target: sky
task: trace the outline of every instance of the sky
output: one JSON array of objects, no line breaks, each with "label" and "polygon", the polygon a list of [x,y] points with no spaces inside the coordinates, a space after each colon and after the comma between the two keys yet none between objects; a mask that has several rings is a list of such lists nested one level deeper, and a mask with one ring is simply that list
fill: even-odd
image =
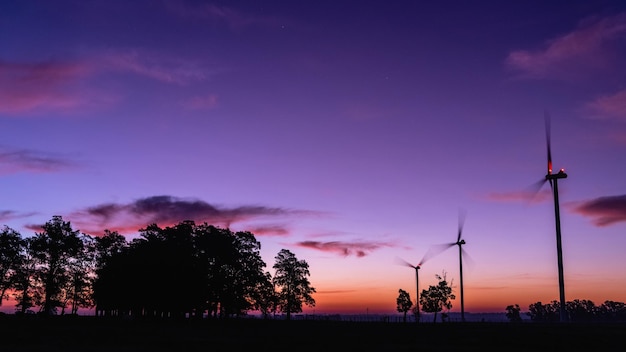
[{"label": "sky", "polygon": [[554,172],[564,167],[568,177],[558,181],[566,299],[589,299],[598,305],[607,300],[626,302],[626,65],[626,3],[620,0],[574,1],[204,1],[4,0],[0,2],[0,171],[1,185],[0,223],[31,237],[56,214],[84,233],[98,237],[105,229],[118,231],[130,240],[151,222],[166,228],[186,219],[253,233],[262,245],[261,254],[271,274],[276,254],[285,248],[309,264],[316,307],[304,307],[306,313],[395,313],[399,288],[416,297],[415,271],[401,262],[416,264],[428,253],[433,253],[419,270],[420,291],[438,283],[435,275],[445,275],[457,295],[451,312],[459,312],[459,248],[436,251],[439,245],[456,241],[460,214],[464,214],[464,312],[504,312],[507,305],[518,303],[524,312],[530,303],[559,300],[554,202],[548,183],[535,193],[534,186],[545,178],[547,168],[545,115],[551,120],[550,138]]}]

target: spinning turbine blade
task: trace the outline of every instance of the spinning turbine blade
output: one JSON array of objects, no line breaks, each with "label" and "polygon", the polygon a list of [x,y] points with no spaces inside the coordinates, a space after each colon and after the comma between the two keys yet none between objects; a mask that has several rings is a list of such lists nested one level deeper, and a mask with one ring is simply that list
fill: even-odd
[{"label": "spinning turbine blade", "polygon": [[465,220],[465,211],[461,210],[459,212],[458,235],[457,238],[456,244],[457,243],[461,240],[462,232]]},{"label": "spinning turbine blade", "polygon": [[547,156],[547,166],[548,170],[547,174],[551,174],[552,172],[552,162],[551,149],[550,134],[551,136],[550,127],[550,118],[549,114],[546,112],[544,113],[545,125],[546,136]]},{"label": "spinning turbine blade", "polygon": [[415,269],[416,266],[406,261],[405,260],[398,257],[396,257],[396,260],[397,264],[410,267]]}]

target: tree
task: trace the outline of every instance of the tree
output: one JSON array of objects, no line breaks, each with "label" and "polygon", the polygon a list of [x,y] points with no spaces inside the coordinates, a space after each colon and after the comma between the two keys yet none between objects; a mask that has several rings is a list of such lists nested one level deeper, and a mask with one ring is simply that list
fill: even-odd
[{"label": "tree", "polygon": [[43,232],[36,234],[31,243],[31,249],[35,260],[37,264],[37,275],[44,289],[42,308],[43,313],[47,315],[55,314],[57,307],[63,307],[63,302],[64,288],[70,279],[69,270],[69,266],[72,261],[83,249],[83,242],[79,236],[79,232],[72,229],[70,222],[63,221],[62,216],[54,216],[51,220],[47,222],[43,225]]},{"label": "tree", "polygon": [[22,257],[21,264],[16,270],[15,273],[13,287],[14,290],[13,295],[17,302],[16,306],[18,313],[25,314],[28,309],[35,306],[36,303],[41,300],[41,286],[36,279],[36,263],[32,249],[32,242],[33,238],[28,238],[24,240],[24,244],[21,256]]},{"label": "tree", "polygon": [[5,225],[0,234],[0,307],[2,304],[3,300],[6,296],[7,290],[11,289],[15,286],[15,282],[17,278],[16,274],[24,260],[24,253],[25,241],[18,232],[6,226]]},{"label": "tree", "polygon": [[[452,294],[452,289],[448,284],[445,273],[442,275],[436,275],[436,277],[439,281],[436,286],[429,286],[429,290],[423,290],[420,297],[420,303],[424,312],[435,313],[433,322],[436,322],[437,313],[442,311],[445,307],[448,311],[452,306],[451,300],[456,298],[454,294]],[[442,316],[442,322],[443,320],[443,314]]]},{"label": "tree", "polygon": [[566,310],[570,321],[575,322],[588,322],[594,320],[598,315],[598,309],[592,301],[588,300],[584,300],[575,299],[575,300],[566,302]]},{"label": "tree", "polygon": [[263,317],[263,318],[267,319],[271,313],[275,313],[277,309],[278,305],[278,296],[275,290],[274,283],[273,285],[271,275],[268,271],[265,274],[265,279],[258,283],[258,285],[254,299],[255,303],[254,308],[260,311]]},{"label": "tree", "polygon": [[291,313],[297,313],[301,312],[303,303],[309,306],[315,306],[315,301],[311,295],[317,291],[311,286],[307,277],[310,276],[308,263],[303,260],[298,260],[294,254],[286,249],[282,249],[275,258],[276,262],[273,267],[276,271],[273,280],[274,285],[279,289],[278,293],[278,306],[281,312],[285,312],[289,321],[291,317]]},{"label": "tree", "polygon": [[618,302],[609,300],[607,300],[598,307],[598,314],[600,319],[607,321],[618,321],[622,322],[626,321],[626,304],[622,302]]},{"label": "tree", "polygon": [[560,302],[554,300],[549,303],[543,305],[540,301],[529,305],[529,312],[527,313],[530,317],[532,321],[543,322],[554,322],[559,321],[560,317]]},{"label": "tree", "polygon": [[401,289],[399,289],[399,295],[396,300],[397,306],[397,311],[401,313],[403,313],[403,322],[406,323],[407,312],[410,310],[413,305],[410,296],[408,292]]},{"label": "tree", "polygon": [[520,314],[520,306],[517,304],[513,305],[508,305],[506,308],[506,316],[509,320],[511,322],[518,322],[522,321]]}]

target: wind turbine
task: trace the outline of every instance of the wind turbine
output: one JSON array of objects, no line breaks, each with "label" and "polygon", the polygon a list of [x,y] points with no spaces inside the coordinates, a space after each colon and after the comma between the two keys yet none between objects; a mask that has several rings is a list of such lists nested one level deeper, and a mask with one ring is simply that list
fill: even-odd
[{"label": "wind turbine", "polygon": [[456,242],[449,243],[445,245],[446,249],[454,246],[458,246],[459,250],[459,263],[460,285],[460,291],[461,313],[461,318],[462,322],[465,322],[464,309],[464,302],[463,279],[463,254],[469,259],[468,255],[462,247],[466,243],[464,239],[462,239],[462,232],[464,224],[465,218],[465,212],[461,211],[459,213],[458,230]]},{"label": "wind turbine", "polygon": [[429,249],[421,260],[416,266],[400,258],[396,258],[401,265],[407,266],[415,270],[416,282],[416,318],[419,323],[420,318],[419,297],[419,270],[423,264],[437,253],[433,253],[432,249]]},{"label": "wind turbine", "polygon": [[425,260],[423,259],[416,265],[414,265],[402,259],[398,258],[397,258],[400,262],[401,264],[409,267],[415,269],[416,285],[416,318],[418,323],[420,320],[419,296],[419,270],[423,264]]},{"label": "wind turbine", "polygon": [[560,321],[563,322],[567,321],[565,306],[566,303],[565,298],[564,286],[563,263],[561,237],[560,217],[558,191],[558,179],[562,179],[567,178],[567,175],[562,168],[555,174],[552,173],[552,162],[550,136],[550,118],[546,111],[544,116],[545,122],[547,153],[547,173],[541,183],[542,186],[546,181],[550,183],[553,192],[555,213],[556,235],[557,254],[559,282],[560,310]]}]

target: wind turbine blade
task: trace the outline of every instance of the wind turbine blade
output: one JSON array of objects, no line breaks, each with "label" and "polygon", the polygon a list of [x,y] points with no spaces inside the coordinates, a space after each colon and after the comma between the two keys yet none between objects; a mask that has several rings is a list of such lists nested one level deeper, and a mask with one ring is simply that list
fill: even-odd
[{"label": "wind turbine blade", "polygon": [[545,199],[545,194],[542,194],[539,198],[538,195],[545,184],[545,183],[549,181],[545,177],[540,180],[529,186],[525,192],[524,197],[526,197],[528,202],[539,201],[541,201]]},{"label": "wind turbine blade", "polygon": [[418,265],[422,265],[428,260],[436,256],[442,252],[456,245],[456,243],[446,243],[448,244],[444,244],[432,245],[426,253]]},{"label": "wind turbine blade", "polygon": [[397,264],[410,267],[415,269],[415,266],[408,262],[398,257],[396,257],[395,260]]},{"label": "wind turbine blade", "polygon": [[550,138],[551,134],[550,121],[550,117],[547,111],[545,112],[544,113],[545,125],[546,135],[547,157],[547,162],[548,174],[552,174],[552,164],[551,147],[551,143]]},{"label": "wind turbine blade", "polygon": [[465,249],[461,249],[462,253],[462,258],[468,270],[473,270],[471,269],[475,266],[475,262]]},{"label": "wind turbine blade", "polygon": [[463,210],[459,210],[458,232],[457,241],[456,240],[457,244],[461,239],[463,227],[464,225],[466,212]]}]

